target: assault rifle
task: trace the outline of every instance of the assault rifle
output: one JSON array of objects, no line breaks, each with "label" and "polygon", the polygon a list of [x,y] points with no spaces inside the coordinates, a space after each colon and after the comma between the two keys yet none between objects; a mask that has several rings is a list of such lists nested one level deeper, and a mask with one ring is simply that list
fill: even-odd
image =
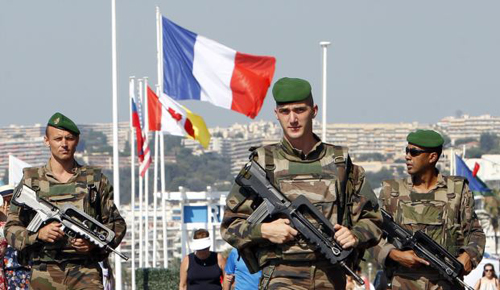
[{"label": "assault rifle", "polygon": [[[348,267],[345,261],[354,249],[343,249],[334,238],[335,231],[333,226],[328,219],[327,220],[306,197],[301,195],[291,202],[267,179],[265,170],[255,161],[250,161],[241,171],[236,178],[235,182],[242,187],[249,189],[254,192],[264,200],[261,204],[246,221],[252,224],[262,223],[267,218],[277,218],[285,215],[291,222],[294,227],[310,244],[315,245],[318,249],[332,265],[339,265],[361,285],[364,285],[362,278],[356,274],[353,270]],[[318,225],[313,225],[306,216],[315,220]]]},{"label": "assault rifle", "polygon": [[395,239],[400,243],[401,247],[400,249],[410,249],[414,251],[416,255],[430,263],[430,266],[437,270],[443,277],[453,284],[457,284],[469,290],[473,290],[473,288],[468,285],[459,277],[463,270],[463,265],[456,258],[440,245],[423,232],[419,230],[413,233],[409,230],[405,229],[398,224],[394,222],[393,218],[388,212],[383,209],[381,209],[383,220],[382,230],[387,237]]},{"label": "assault rifle", "polygon": [[60,222],[62,225],[61,229],[70,237],[74,238],[81,237],[89,241],[100,248],[104,248],[108,251],[113,252],[125,260],[128,260],[128,257],[109,246],[115,236],[114,232],[84,212],[72,205],[68,204],[59,207],[44,199],[36,196],[36,191],[25,185],[15,190],[12,200],[12,203],[17,206],[28,208],[36,212],[35,216],[26,229],[31,232],[37,232],[41,226],[54,221]]}]

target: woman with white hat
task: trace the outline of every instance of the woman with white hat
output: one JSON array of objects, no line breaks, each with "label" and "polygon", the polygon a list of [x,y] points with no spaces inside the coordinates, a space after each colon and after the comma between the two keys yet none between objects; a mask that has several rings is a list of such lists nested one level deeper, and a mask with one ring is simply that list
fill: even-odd
[{"label": "woman with white hat", "polygon": [[191,249],[195,251],[184,258],[181,264],[180,271],[180,279],[179,290],[222,290],[221,282],[224,274],[225,261],[221,254],[210,251],[211,241],[208,230],[200,229],[194,232]]}]

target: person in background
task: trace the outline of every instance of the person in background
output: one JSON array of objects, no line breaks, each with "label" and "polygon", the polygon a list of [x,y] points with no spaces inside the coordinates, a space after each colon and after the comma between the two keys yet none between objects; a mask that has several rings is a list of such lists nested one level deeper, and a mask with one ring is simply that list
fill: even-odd
[{"label": "person in background", "polygon": [[1,187],[0,188],[0,204],[2,205],[0,209],[0,274],[0,290],[7,289],[13,289],[20,290],[29,289],[30,272],[31,272],[30,267],[25,267],[19,264],[17,260],[17,251],[7,243],[4,234],[4,227],[6,223],[9,208],[14,188],[12,185],[6,185]]},{"label": "person in background", "polygon": [[210,251],[211,241],[208,230],[203,229],[199,229],[194,232],[191,248],[194,252],[185,257],[182,262],[180,268],[180,277],[179,290],[222,290],[221,280],[224,276],[225,261],[221,254]]},{"label": "person in background", "polygon": [[[258,288],[261,275],[261,271],[251,274],[243,260],[239,255],[237,249],[233,248],[228,257],[226,261],[225,272],[226,275],[224,281],[223,286],[223,290],[228,290],[233,289],[237,290],[256,289]],[[231,288],[232,285],[235,288]]]},{"label": "person in background", "polygon": [[7,185],[0,187],[0,206],[1,204],[0,212],[0,258],[1,256],[0,263],[0,290],[4,290],[7,289],[6,286],[4,271],[3,258],[5,254],[8,244],[6,240],[3,232],[7,217],[8,203],[4,198],[4,195],[12,195],[13,190],[12,186]]},{"label": "person in background", "polygon": [[499,290],[500,288],[499,282],[493,265],[491,263],[487,263],[484,267],[483,274],[483,278],[479,279],[474,288],[476,290]]}]

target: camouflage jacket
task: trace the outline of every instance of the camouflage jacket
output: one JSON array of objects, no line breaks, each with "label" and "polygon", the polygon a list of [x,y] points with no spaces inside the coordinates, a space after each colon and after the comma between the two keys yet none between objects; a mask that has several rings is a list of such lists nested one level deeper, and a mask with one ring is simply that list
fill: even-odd
[{"label": "camouflage jacket", "polygon": [[[359,249],[370,247],[377,244],[381,235],[379,227],[382,219],[377,205],[376,198],[364,175],[364,171],[361,167],[354,165],[348,167],[346,187],[346,195],[340,195],[341,181],[338,172],[346,167],[348,157],[346,148],[323,143],[316,137],[318,142],[308,155],[292,147],[290,143],[284,138],[280,143],[258,148],[252,156],[262,167],[273,171],[273,183],[278,188],[292,201],[299,195],[305,195],[334,225],[340,220],[344,225],[348,226],[359,241]],[[230,244],[241,251],[247,251],[251,248],[258,261],[258,266],[262,267],[271,260],[278,260],[308,261],[322,259],[321,254],[316,252],[314,247],[300,238],[281,245],[273,244],[261,236],[261,224],[251,225],[245,220],[262,201],[254,194],[234,184],[227,199],[225,212],[221,227],[221,232],[224,239]],[[343,208],[344,218],[337,218],[339,200],[344,200]]]},{"label": "camouflage jacket", "polygon": [[[126,233],[126,224],[113,202],[113,188],[108,179],[96,167],[81,166],[75,162],[74,175],[65,183],[58,181],[53,174],[49,162],[45,166],[28,168],[23,169],[23,178],[20,185],[24,184],[36,190],[38,195],[59,206],[67,203],[71,203],[91,216],[115,232],[115,238],[110,246],[115,247],[120,243]],[[105,251],[97,247],[89,254],[80,254],[70,245],[67,236],[53,243],[46,243],[37,239],[38,233],[29,232],[26,228],[36,213],[32,210],[18,207],[11,204],[5,229],[5,235],[8,243],[21,253],[24,259],[29,259],[34,261],[59,262],[70,260],[81,260],[91,256],[97,259],[103,259],[108,255]],[[29,252],[29,257],[25,254]]]},{"label": "camouflage jacket", "polygon": [[[477,267],[483,256],[485,244],[485,235],[474,211],[474,197],[469,188],[467,180],[462,177],[438,175],[438,180],[435,188],[426,193],[417,193],[412,190],[413,185],[411,177],[404,179],[384,181],[382,190],[379,199],[380,206],[389,212],[394,218],[395,222],[412,231],[422,230],[450,253],[457,256],[464,251],[468,253],[472,260],[473,268]],[[386,259],[389,253],[395,246],[383,238],[378,245],[373,248],[374,254],[380,264],[390,266],[391,263],[386,264]],[[414,273],[431,273],[436,271],[422,266],[418,271],[397,266],[394,275]]]}]

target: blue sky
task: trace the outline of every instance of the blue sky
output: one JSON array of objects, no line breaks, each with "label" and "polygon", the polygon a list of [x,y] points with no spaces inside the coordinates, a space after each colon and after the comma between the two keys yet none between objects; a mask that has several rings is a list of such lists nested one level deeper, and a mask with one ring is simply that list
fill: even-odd
[{"label": "blue sky", "polygon": [[[156,82],[156,41],[155,6],[159,5],[163,14],[184,27],[242,52],[276,56],[277,64],[274,81],[283,76],[302,77],[311,82],[316,100],[321,106],[321,53],[319,42],[323,40],[331,41],[328,58],[328,122],[352,123],[409,122],[433,123],[460,110],[471,115],[489,114],[499,116],[500,104],[500,1],[487,0],[483,1],[450,0],[434,1],[288,1],[284,0],[224,1],[179,1],[121,0],[117,2],[119,102],[119,120],[128,120],[128,76],[149,76],[151,84]],[[79,123],[111,122],[111,21],[110,0],[67,1],[3,0],[0,6],[0,125],[45,123],[55,111],[61,111]],[[245,116],[204,103],[189,101],[182,104],[204,117],[209,126],[249,122]],[[268,94],[262,110],[256,120],[274,120],[272,95]]]}]

